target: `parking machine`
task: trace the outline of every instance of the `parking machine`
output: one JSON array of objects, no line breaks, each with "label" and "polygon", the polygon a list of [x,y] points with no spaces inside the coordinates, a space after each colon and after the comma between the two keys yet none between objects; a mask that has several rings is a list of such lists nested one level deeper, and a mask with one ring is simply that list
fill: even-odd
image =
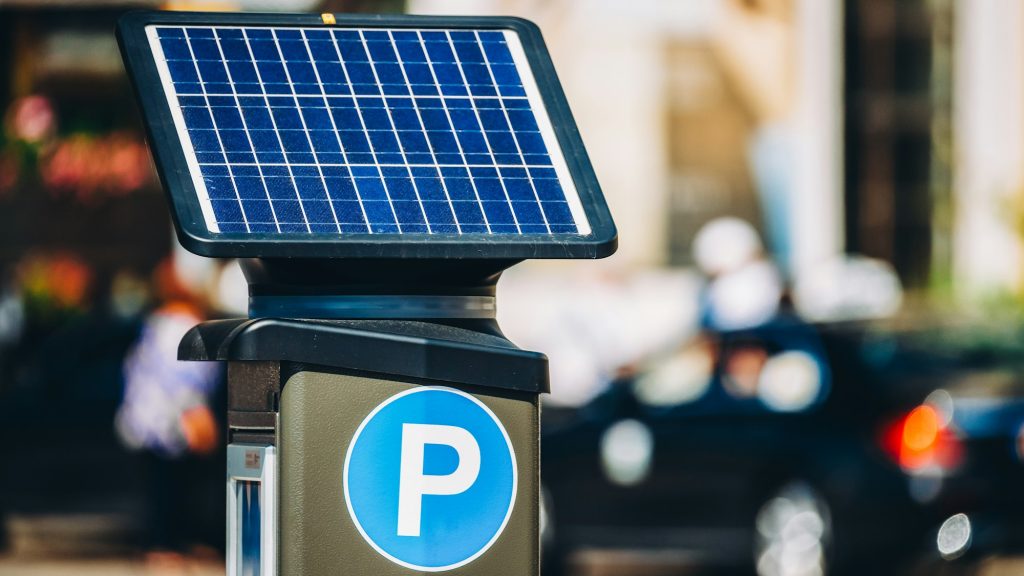
[{"label": "parking machine", "polygon": [[537,27],[515,18],[218,14],[138,12],[125,16],[117,26],[120,46],[147,125],[149,141],[181,245],[204,257],[239,258],[249,284],[249,318],[206,322],[189,332],[179,346],[180,359],[228,363],[228,576],[323,575],[398,575],[446,571],[468,575],[537,575],[539,571],[539,394],[549,390],[546,357],[519,349],[502,335],[495,321],[495,285],[502,271],[527,258],[601,258],[615,251],[616,231]]}]

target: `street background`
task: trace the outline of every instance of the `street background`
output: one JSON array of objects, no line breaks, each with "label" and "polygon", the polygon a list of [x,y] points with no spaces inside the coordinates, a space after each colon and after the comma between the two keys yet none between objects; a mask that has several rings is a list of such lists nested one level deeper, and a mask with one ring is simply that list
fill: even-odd
[{"label": "street background", "polygon": [[[545,401],[546,562],[549,570],[584,575],[746,573],[791,576],[833,573],[1014,574],[1024,570],[1024,447],[1024,16],[1024,2],[1011,0],[404,0],[178,0],[0,0],[0,430],[7,441],[0,465],[0,574],[222,574],[223,534],[223,376],[219,367],[175,362],[177,339],[196,322],[246,314],[246,285],[237,264],[193,257],[177,245],[113,34],[116,18],[131,8],[518,15],[539,24],[619,230],[620,250],[606,261],[530,261],[508,270],[499,285],[499,323],[514,343],[550,356],[553,393]],[[865,535],[889,523],[894,532],[884,549]],[[585,507],[568,502],[576,490],[591,497]]]}]

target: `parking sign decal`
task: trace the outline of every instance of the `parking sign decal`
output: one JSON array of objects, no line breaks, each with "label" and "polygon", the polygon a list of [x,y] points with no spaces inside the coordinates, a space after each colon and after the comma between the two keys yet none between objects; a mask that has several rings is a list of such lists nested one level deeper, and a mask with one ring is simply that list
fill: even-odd
[{"label": "parking sign decal", "polygon": [[393,396],[374,409],[363,421],[352,438],[344,464],[344,492],[349,514],[362,536],[379,553],[397,564],[416,570],[433,572],[458,568],[480,557],[498,538],[511,517],[517,486],[516,460],[508,434],[493,412],[473,396],[454,389],[439,387],[418,387]]}]

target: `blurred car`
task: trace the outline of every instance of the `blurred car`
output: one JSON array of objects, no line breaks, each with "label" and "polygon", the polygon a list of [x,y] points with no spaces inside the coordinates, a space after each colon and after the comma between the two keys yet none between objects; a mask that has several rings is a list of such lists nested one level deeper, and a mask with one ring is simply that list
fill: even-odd
[{"label": "blurred car", "polygon": [[[1024,354],[966,346],[945,330],[879,330],[863,324],[812,325],[784,319],[757,328],[705,334],[665,359],[618,380],[592,402],[571,413],[547,411],[543,430],[544,538],[547,573],[559,573],[574,552],[589,549],[681,552],[702,566],[755,569],[762,575],[899,572],[921,557],[953,559],[967,552],[1006,547],[1024,513],[1021,506],[1024,394],[1019,370]],[[1002,385],[990,384],[996,373]]]},{"label": "blurred car", "polygon": [[937,552],[946,559],[954,560],[962,556],[969,560],[1000,552],[1019,552],[1024,549],[1024,425],[1024,381],[1020,364],[1024,354],[1016,350],[995,354],[987,349],[972,360],[976,370],[955,372],[943,381],[943,387],[930,395],[918,412],[927,414],[926,419],[935,419],[936,425],[924,423],[927,450],[932,451],[932,461],[914,462],[915,456],[902,463],[914,473],[913,487],[916,496],[927,503],[943,520],[936,537]]}]

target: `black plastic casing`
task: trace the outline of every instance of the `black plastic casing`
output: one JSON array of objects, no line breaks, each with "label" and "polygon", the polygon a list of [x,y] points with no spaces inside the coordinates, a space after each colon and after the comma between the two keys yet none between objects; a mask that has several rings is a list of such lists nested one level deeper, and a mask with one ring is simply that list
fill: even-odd
[{"label": "black plastic casing", "polygon": [[227,361],[231,364],[259,362],[274,362],[292,367],[293,372],[308,368],[316,371],[401,379],[424,384],[469,386],[534,394],[549,392],[548,363],[544,354],[519,349],[496,329],[481,326],[463,327],[427,322],[395,320],[295,320],[269,319],[238,319],[206,322],[190,330],[180,342],[178,359],[196,361]]},{"label": "black plastic casing", "polygon": [[[117,38],[145,118],[149,142],[158,172],[172,208],[171,212],[180,243],[190,251],[203,256],[281,259],[369,259],[377,262],[396,259],[504,261],[506,265],[528,258],[554,259],[603,258],[616,251],[617,232],[538,27],[527,20],[509,17],[465,17],[336,15],[336,24],[325,25],[320,15],[159,12],[133,12],[122,17],[117,26]],[[258,26],[324,28],[510,29],[518,34],[591,228],[589,235],[561,234],[520,236],[476,234],[257,234],[213,233],[208,230],[200,208],[198,198],[145,30],[150,25]]]}]

